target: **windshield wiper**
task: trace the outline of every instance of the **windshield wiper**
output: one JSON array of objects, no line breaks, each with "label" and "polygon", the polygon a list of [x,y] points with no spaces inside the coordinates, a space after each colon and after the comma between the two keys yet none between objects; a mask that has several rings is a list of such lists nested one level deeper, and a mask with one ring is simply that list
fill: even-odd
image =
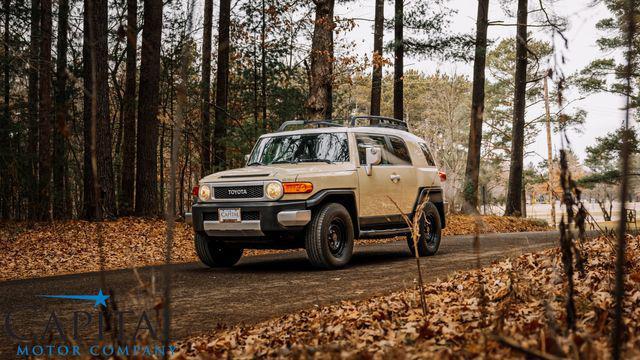
[{"label": "windshield wiper", "polygon": [[253,162],[247,164],[247,166],[262,165],[260,166],[265,165],[261,162],[257,161],[253,161]]},{"label": "windshield wiper", "polygon": [[310,159],[300,159],[296,161],[299,162],[324,162],[330,164],[331,164],[334,162],[328,159],[318,158],[312,158]]}]

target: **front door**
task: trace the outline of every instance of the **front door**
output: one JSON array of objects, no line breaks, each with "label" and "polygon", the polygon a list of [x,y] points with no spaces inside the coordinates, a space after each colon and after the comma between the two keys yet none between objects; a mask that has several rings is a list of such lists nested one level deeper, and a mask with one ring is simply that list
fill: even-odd
[{"label": "front door", "polygon": [[[360,166],[358,167],[360,223],[364,227],[383,226],[390,223],[403,223],[401,213],[410,214],[413,210],[416,194],[416,187],[415,170],[412,165],[404,142],[399,138],[376,134],[356,134]],[[370,146],[376,146],[382,149],[382,163],[373,167],[371,175],[367,175],[365,169],[365,149]]]}]

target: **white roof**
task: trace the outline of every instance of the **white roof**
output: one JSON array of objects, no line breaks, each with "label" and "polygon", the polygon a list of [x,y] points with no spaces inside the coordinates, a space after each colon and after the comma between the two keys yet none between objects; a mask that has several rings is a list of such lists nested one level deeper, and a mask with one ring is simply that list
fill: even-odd
[{"label": "white roof", "polygon": [[385,127],[364,126],[352,127],[330,126],[315,128],[307,128],[295,130],[270,133],[260,136],[260,138],[269,137],[306,134],[323,133],[368,133],[373,134],[394,135],[409,141],[420,142],[424,142],[424,140],[415,135],[403,130]]}]

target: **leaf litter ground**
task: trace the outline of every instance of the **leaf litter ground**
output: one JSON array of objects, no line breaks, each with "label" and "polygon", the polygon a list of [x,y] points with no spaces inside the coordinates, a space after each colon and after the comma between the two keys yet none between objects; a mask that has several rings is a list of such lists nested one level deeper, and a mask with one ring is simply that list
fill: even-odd
[{"label": "leaf litter ground", "polygon": [[[610,353],[609,344],[612,319],[615,251],[612,240],[602,237],[585,241],[582,247],[586,262],[584,274],[575,274],[576,290],[577,327],[574,333],[565,330],[565,283],[560,251],[556,248],[504,260],[478,270],[460,272],[449,278],[425,285],[428,314],[422,315],[417,290],[409,290],[359,301],[345,301],[336,305],[305,310],[251,326],[239,326],[219,329],[213,333],[184,340],[176,359],[249,358],[379,359],[412,358],[504,358],[525,357],[523,350],[516,350],[511,344],[546,358],[607,359]],[[624,322],[627,328],[624,358],[640,358],[640,237],[627,237],[626,290],[624,305]],[[423,260],[424,271],[428,271],[429,262],[427,258]]]},{"label": "leaf litter ground", "polygon": [[[99,223],[76,220],[35,223],[21,222],[0,222],[0,281],[95,271],[100,271],[98,240],[99,233],[104,241],[105,269],[110,270],[162,264],[165,258],[164,251],[165,246],[166,226],[164,220],[128,217]],[[483,218],[487,225],[483,232],[513,232],[547,230],[546,224],[535,220],[491,216]],[[185,223],[176,223],[172,258],[174,263],[197,261],[193,241],[193,229]],[[443,235],[460,235],[473,233],[473,220],[469,217],[456,215],[448,218],[448,225]],[[245,250],[245,256],[279,252],[283,250]],[[397,237],[377,240],[364,240],[362,244],[396,241]]]}]

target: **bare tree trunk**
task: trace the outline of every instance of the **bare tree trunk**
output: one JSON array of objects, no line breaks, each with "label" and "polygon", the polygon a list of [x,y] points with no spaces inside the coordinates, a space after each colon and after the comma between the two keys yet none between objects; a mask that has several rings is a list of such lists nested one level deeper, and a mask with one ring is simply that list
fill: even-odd
[{"label": "bare tree trunk", "polygon": [[39,77],[38,77],[40,42],[40,0],[31,0],[30,22],[30,40],[31,38],[30,49],[28,75],[28,107],[29,129],[27,151],[28,152],[29,172],[30,179],[27,180],[28,187],[27,191],[28,203],[28,218],[33,219],[37,219],[37,208],[39,201],[37,194],[38,184],[38,167],[37,163],[38,141],[38,103],[39,89],[38,91]]},{"label": "bare tree trunk", "polygon": [[525,184],[523,184],[521,192],[521,216],[523,217],[527,217],[526,206],[526,188]]},{"label": "bare tree trunk", "polygon": [[553,163],[552,144],[551,123],[550,108],[548,90],[548,78],[551,74],[550,71],[546,77],[545,75],[544,82],[544,98],[545,102],[546,124],[547,141],[548,155],[548,183],[549,189],[548,194],[551,207],[551,212],[552,224],[555,229],[556,225],[556,219],[555,200],[553,194]]},{"label": "bare tree trunk", "polygon": [[372,61],[373,65],[372,77],[370,113],[372,115],[380,115],[381,100],[382,82],[383,52],[384,17],[384,0],[375,0],[374,40],[374,49]]},{"label": "bare tree trunk", "polygon": [[93,125],[93,113],[96,107],[92,104],[94,96],[93,75],[92,70],[93,66],[92,53],[92,35],[93,31],[91,23],[90,0],[84,0],[83,55],[83,85],[84,89],[83,104],[83,135],[84,141],[83,164],[83,204],[82,217],[86,219],[92,219],[96,217],[97,213],[97,206],[95,196],[92,163],[92,155],[95,151],[92,147],[94,140],[91,129]]},{"label": "bare tree trunk", "polygon": [[127,0],[127,31],[125,83],[123,111],[123,131],[122,154],[121,181],[121,187],[119,199],[119,213],[122,215],[129,215],[133,213],[134,205],[135,173],[136,151],[135,147],[136,143],[136,82],[137,60],[137,0]]},{"label": "bare tree trunk", "polygon": [[53,183],[53,217],[59,219],[67,219],[71,215],[70,202],[68,201],[66,188],[68,185],[68,178],[66,170],[67,155],[66,144],[66,138],[68,137],[67,118],[67,91],[66,87],[67,79],[67,47],[68,15],[69,7],[68,0],[60,0],[58,10],[58,28],[56,74],[56,83],[55,106],[56,124],[54,132]]},{"label": "bare tree trunk", "polygon": [[3,114],[0,123],[0,143],[4,144],[3,148],[0,152],[0,168],[7,172],[0,179],[0,219],[6,219],[10,218],[12,193],[11,186],[14,177],[7,171],[9,167],[12,148],[12,142],[9,136],[9,130],[11,122],[10,99],[10,82],[11,66],[10,49],[9,45],[10,41],[10,28],[9,24],[10,18],[10,10],[11,0],[4,0],[3,2],[4,20],[3,18],[4,26],[3,32],[4,44],[3,81]]},{"label": "bare tree trunk", "polygon": [[335,25],[333,20],[334,4],[334,0],[315,0],[316,11],[311,53],[310,86],[310,92],[306,104],[307,113],[309,118],[318,120],[323,119],[330,119],[332,116],[332,93],[334,44],[333,43],[333,32]]},{"label": "bare tree trunk", "polygon": [[[85,196],[90,196],[85,202],[85,209],[84,213],[86,218],[100,220],[106,217],[113,217],[116,213],[115,188],[111,148],[112,139],[110,121],[108,75],[108,16],[107,0],[85,0],[85,49],[84,72],[86,89],[96,89],[90,94],[85,92],[85,189]],[[97,178],[93,176],[93,158],[87,155],[87,142],[92,145],[95,143],[95,162]],[[89,112],[91,102],[95,102],[95,120],[91,120],[93,115]],[[95,136],[86,127],[95,121]],[[87,194],[97,187],[99,198],[93,199],[94,194]],[[88,149],[92,152],[91,145]]]},{"label": "bare tree trunk", "polygon": [[138,160],[136,164],[137,171],[136,176],[135,214],[148,216],[157,215],[158,211],[158,192],[157,185],[158,181],[157,164],[158,124],[159,85],[160,69],[160,45],[162,29],[162,14],[163,2],[159,0],[144,0],[144,14],[141,57],[137,135],[137,143],[136,156]]},{"label": "bare tree trunk", "polygon": [[518,0],[517,25],[515,85],[512,136],[511,159],[505,215],[510,216],[522,216],[521,207],[521,194],[523,183],[524,130],[525,124],[526,92],[527,50],[527,32],[528,0]]},{"label": "bare tree trunk", "polygon": [[109,69],[108,62],[109,57],[108,50],[108,4],[107,0],[92,0],[94,3],[94,8],[96,20],[95,36],[96,44],[95,48],[96,52],[97,110],[97,131],[96,146],[98,165],[98,174],[100,182],[100,202],[103,208],[103,217],[113,217],[117,213],[115,193],[115,183],[112,154],[112,131],[110,121],[108,73]]},{"label": "bare tree trunk", "polygon": [[468,151],[465,175],[465,185],[463,190],[464,202],[462,206],[462,212],[469,214],[474,214],[478,213],[478,191],[481,153],[482,135],[482,128],[484,115],[485,81],[485,75],[487,44],[488,12],[489,0],[479,0],[477,12],[475,53],[471,116],[469,138],[469,147]]},{"label": "bare tree trunk", "polygon": [[216,98],[215,123],[213,143],[214,153],[214,170],[219,171],[225,168],[226,164],[226,131],[228,111],[228,90],[230,43],[229,39],[230,23],[230,0],[221,0],[220,5],[218,32],[218,55],[216,81]]},{"label": "bare tree trunk", "polygon": [[39,220],[51,220],[51,214],[50,208],[51,204],[51,184],[52,162],[51,140],[52,130],[52,87],[51,82],[52,76],[51,53],[52,31],[52,7],[51,0],[41,0],[41,12],[40,27],[41,31],[40,54],[39,81],[39,126],[38,139],[39,143],[38,154],[38,170],[39,185],[38,198],[39,204],[37,216]]},{"label": "bare tree trunk", "polygon": [[403,66],[404,54],[403,31],[403,0],[395,0],[394,32],[394,54],[395,58],[394,63],[393,104],[394,118],[402,120],[404,119],[403,98]]},{"label": "bare tree trunk", "polygon": [[267,83],[266,62],[266,25],[265,0],[262,0],[261,29],[261,102],[262,118],[263,130],[266,131],[267,127],[267,102],[266,87]]},{"label": "bare tree trunk", "polygon": [[[164,175],[165,171],[164,163],[165,141],[165,135],[166,127],[164,123],[161,123],[160,127],[159,146],[158,163],[159,161],[159,213],[163,213],[165,209],[165,205],[164,201],[165,195],[165,179]],[[174,118],[174,113],[172,108],[171,114],[171,118]],[[170,76],[173,77],[173,74]]]},{"label": "bare tree trunk", "polygon": [[625,263],[626,241],[626,203],[629,193],[629,181],[631,149],[631,141],[632,133],[630,129],[631,113],[631,100],[632,74],[635,54],[634,49],[634,39],[636,28],[636,21],[638,14],[636,0],[627,0],[626,18],[627,24],[626,28],[627,32],[627,49],[626,53],[627,61],[627,65],[625,70],[626,84],[626,115],[622,140],[621,156],[622,164],[622,176],[620,188],[620,220],[618,223],[616,260],[615,265],[615,287],[613,295],[614,299],[614,316],[612,338],[612,359],[619,360],[622,356],[622,349],[627,337],[626,332],[625,325],[623,321],[623,304],[625,292]]},{"label": "bare tree trunk", "polygon": [[204,176],[211,173],[211,121],[210,117],[211,87],[211,63],[212,41],[213,5],[213,0],[204,0],[204,23],[203,34],[202,57],[202,72],[201,95],[201,116],[202,126],[201,149],[201,175]]},{"label": "bare tree trunk", "polygon": [[252,97],[254,128],[254,135],[256,138],[258,137],[260,125],[259,124],[259,116],[258,93],[258,69],[257,46],[254,40],[252,55],[253,78],[252,81]]}]

